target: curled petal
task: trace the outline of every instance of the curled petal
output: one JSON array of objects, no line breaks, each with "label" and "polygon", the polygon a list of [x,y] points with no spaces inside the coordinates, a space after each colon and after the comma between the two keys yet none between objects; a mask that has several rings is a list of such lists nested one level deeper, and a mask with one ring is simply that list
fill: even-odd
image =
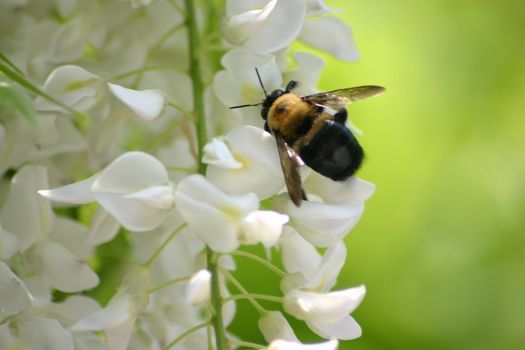
[{"label": "curled petal", "polygon": [[211,273],[205,269],[200,270],[192,276],[187,286],[186,291],[186,297],[189,302],[193,305],[200,305],[209,301],[211,293]]},{"label": "curled petal", "polygon": [[152,120],[159,116],[164,107],[164,96],[161,91],[152,89],[144,90],[135,90],[123,87],[119,85],[108,83],[109,88],[112,93],[116,97],[136,114],[140,117],[146,120]]},{"label": "curled petal", "polygon": [[75,332],[90,331],[99,331],[113,328],[123,324],[128,320],[133,317],[131,298],[128,294],[123,294],[113,297],[106,307],[91,314],[83,318],[77,322],[71,327],[71,331]]},{"label": "curled petal", "polygon": [[[63,103],[82,112],[89,110],[96,102],[98,93],[100,89],[100,79],[95,75],[80,67],[72,65],[66,65],[57,68],[51,72],[43,87],[44,92],[52,96]],[[38,111],[48,111],[63,112],[63,108],[39,96],[35,101],[35,106]]]},{"label": "curled petal", "polygon": [[305,20],[300,36],[300,39],[306,43],[319,49],[327,52],[341,60],[354,61],[359,59],[359,55],[354,43],[350,28],[341,20],[335,17],[325,16],[317,18]]},{"label": "curled petal", "polygon": [[281,312],[275,311],[271,311],[262,315],[258,322],[259,328],[265,339],[269,343],[273,341],[279,339],[299,343],[299,341],[294,332],[292,328],[286,319]]},{"label": "curled petal", "polygon": [[302,320],[309,321],[315,321],[325,323],[333,323],[337,322],[355,310],[359,305],[364,297],[366,290],[364,286],[350,288],[345,290],[327,293],[322,293],[306,292],[298,290],[294,290],[286,294],[284,298],[284,307],[287,312]]},{"label": "curled petal", "polygon": [[342,205],[359,205],[366,201],[375,192],[375,185],[356,177],[352,177],[343,182],[337,182],[327,178],[317,173],[312,173],[307,179],[304,184],[305,189],[308,193],[312,193],[322,199],[324,203]]},{"label": "curled petal", "polygon": [[330,290],[335,284],[338,276],[346,260],[346,247],[343,241],[340,241],[329,247],[325,252],[315,274],[309,278],[308,283],[301,287],[308,290],[326,291]]},{"label": "curled petal", "polygon": [[245,217],[242,222],[242,229],[244,234],[241,241],[245,244],[256,244],[260,242],[266,247],[268,248],[276,244],[280,237],[283,225],[289,220],[288,216],[271,211],[254,211]]}]

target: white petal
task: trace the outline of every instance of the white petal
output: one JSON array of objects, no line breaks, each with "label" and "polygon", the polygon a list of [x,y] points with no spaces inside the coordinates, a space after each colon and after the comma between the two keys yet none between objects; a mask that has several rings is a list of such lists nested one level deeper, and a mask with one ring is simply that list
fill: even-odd
[{"label": "white petal", "polygon": [[312,320],[307,323],[309,327],[317,334],[327,339],[336,338],[342,340],[348,340],[355,339],[361,336],[362,332],[361,328],[357,322],[350,316],[347,316],[334,323],[328,323],[316,322],[316,320]]},{"label": "white petal", "polygon": [[32,307],[48,307],[52,300],[52,296],[51,294],[52,288],[46,280],[44,276],[40,274],[41,275],[36,275],[22,279],[25,286],[31,295],[32,297]]},{"label": "white petal", "polygon": [[95,272],[83,261],[76,257],[71,252],[61,245],[53,242],[39,243],[35,248],[35,254],[39,256],[44,275],[51,286],[61,291],[68,292],[76,292],[92,288],[99,284],[99,279]]},{"label": "white petal", "polygon": [[295,80],[300,82],[299,86],[293,92],[302,95],[309,95],[317,92],[316,87],[319,81],[320,75],[325,65],[324,60],[316,55],[304,52],[296,52],[294,57],[298,67],[285,75],[285,81]]},{"label": "white petal", "polygon": [[265,339],[269,343],[278,339],[300,343],[296,336],[292,328],[286,319],[281,312],[275,311],[271,311],[262,315],[258,322],[259,328]]},{"label": "white petal", "polygon": [[53,316],[61,321],[65,325],[69,326],[75,323],[79,320],[101,309],[101,308],[97,301],[88,297],[80,295],[74,295],[69,297],[64,301],[60,303],[49,306],[50,312]]},{"label": "white petal", "polygon": [[165,185],[161,186],[155,186],[143,189],[133,193],[123,196],[123,198],[128,199],[135,199],[140,201],[155,209],[160,209],[167,210],[172,209],[174,205],[173,190],[172,185]]},{"label": "white petal", "polygon": [[22,310],[30,307],[32,298],[29,292],[22,282],[9,268],[3,261],[0,261],[0,322],[2,322],[8,317],[16,314]]},{"label": "white petal", "polygon": [[17,237],[13,234],[3,229],[0,222],[0,260],[7,260],[17,252],[19,243]]},{"label": "white petal", "polygon": [[292,228],[288,226],[286,226],[280,243],[281,251],[281,255],[283,262],[286,271],[290,273],[301,272],[307,279],[311,278],[317,269],[321,261],[321,257],[313,245],[307,241]]},{"label": "white petal", "polygon": [[57,320],[36,316],[29,316],[17,322],[17,327],[19,339],[22,340],[22,344],[21,349],[34,350],[49,349],[72,350],[74,349],[73,342],[70,333],[63,328]]},{"label": "white petal", "polygon": [[308,0],[307,3],[307,15],[310,16],[317,16],[332,12],[341,12],[328,7],[324,2],[324,0]]},{"label": "white petal", "polygon": [[123,87],[119,85],[108,83],[109,88],[113,95],[132,110],[137,115],[146,120],[152,120],[159,116],[164,107],[164,97],[162,91],[150,89],[140,91]]},{"label": "white petal", "polygon": [[364,297],[366,290],[364,286],[350,288],[345,290],[327,293],[323,293],[305,292],[297,290],[293,290],[285,295],[283,305],[285,310],[299,319],[309,321],[314,321],[324,323],[333,323],[337,322],[355,310],[359,305]]},{"label": "white petal", "polygon": [[336,58],[343,60],[355,61],[359,59],[359,55],[355,46],[350,28],[341,20],[335,17],[328,16],[325,16],[313,19],[309,19],[305,21],[299,38],[306,43],[319,49],[327,52],[331,54]]},{"label": "white petal", "polygon": [[289,220],[288,216],[272,211],[254,211],[245,217],[242,222],[242,229],[244,234],[241,240],[243,244],[256,244],[260,242],[267,248],[276,244],[280,237],[283,225]]},{"label": "white petal", "polygon": [[135,318],[131,318],[122,324],[110,329],[105,330],[106,335],[108,350],[126,350],[130,339],[135,321]]},{"label": "white petal", "polygon": [[203,177],[199,175],[192,175],[182,180],[178,185],[175,194],[175,201],[178,209],[192,230],[194,230],[213,250],[225,253],[230,252],[239,246],[238,236],[242,219],[249,213],[257,209],[258,205],[258,200],[256,195],[252,193],[241,196],[228,196],[210,183]]},{"label": "white petal", "polygon": [[38,190],[48,187],[47,168],[40,166],[27,165],[20,169],[11,181],[11,187],[0,213],[0,219],[4,229],[16,235],[19,240],[19,249],[23,252],[40,239],[46,236],[52,226],[54,218],[49,201],[36,194]]},{"label": "white petal", "polygon": [[340,241],[330,247],[326,250],[314,276],[310,277],[308,283],[301,287],[308,290],[314,290],[324,292],[330,290],[335,284],[338,276],[346,260],[346,247],[344,242]]},{"label": "white petal", "polygon": [[350,206],[342,206],[326,204],[310,201],[304,201],[299,209],[292,204],[288,206],[287,212],[294,227],[304,238],[316,246],[321,247],[327,247],[339,241],[356,225],[364,210],[364,205]]},{"label": "white petal", "polygon": [[86,333],[75,333],[71,335],[73,336],[74,348],[76,350],[107,350],[107,348],[103,341],[103,337],[98,336],[93,333],[84,332]]},{"label": "white petal", "polygon": [[304,184],[304,188],[308,193],[312,193],[320,197],[324,203],[343,205],[357,205],[361,204],[369,198],[375,192],[375,185],[356,177],[352,177],[343,182],[337,182],[327,178],[317,173],[313,172],[307,179]]},{"label": "white petal", "polygon": [[165,184],[169,181],[167,172],[163,164],[154,157],[146,153],[140,152],[129,152],[122,155],[116,159],[101,172],[93,184],[92,189],[93,192],[102,192],[126,194],[135,192],[139,189]]},{"label": "white petal", "polygon": [[38,193],[42,196],[51,200],[56,201],[73,204],[84,204],[89,203],[95,200],[94,196],[91,192],[91,187],[93,183],[97,178],[99,174],[96,174],[79,182],[53,189],[45,190],[39,190]]},{"label": "white petal", "polygon": [[225,169],[238,169],[242,167],[242,163],[238,162],[233,156],[228,147],[224,141],[217,138],[213,138],[204,148],[203,162],[209,165]]},{"label": "white petal", "polygon": [[93,216],[90,223],[90,228],[86,238],[85,243],[90,246],[96,246],[101,244],[112,240],[117,234],[120,227],[120,223],[105,210],[99,207]]},{"label": "white petal", "polygon": [[85,242],[87,234],[87,228],[74,220],[64,217],[57,217],[54,225],[51,231],[50,236],[54,241],[61,244],[65,247],[72,253],[81,259],[86,260],[90,258],[92,250],[90,246],[87,246]]},{"label": "white petal", "polygon": [[186,290],[186,297],[189,302],[193,305],[200,305],[205,303],[210,300],[211,290],[211,274],[207,269],[202,269],[193,275],[188,284]]},{"label": "white petal", "polygon": [[[43,87],[44,91],[60,101],[82,112],[89,110],[96,102],[96,96],[100,88],[100,79],[95,75],[78,66],[66,65],[57,68],[50,74]],[[35,104],[36,109],[40,111],[49,111],[64,112],[61,107],[41,97],[37,97]]]},{"label": "white petal", "polygon": [[0,325],[0,349],[15,349],[16,340],[15,336],[11,332],[9,323],[5,323]]},{"label": "white petal", "polygon": [[334,339],[326,342],[313,344],[303,344],[296,342],[281,340],[280,339],[272,342],[266,350],[333,350],[337,349],[338,341]]},{"label": "white petal", "polygon": [[131,299],[128,294],[119,294],[111,299],[106,307],[83,318],[76,323],[71,327],[71,331],[75,332],[90,331],[99,331],[113,328],[123,324],[133,317]]}]

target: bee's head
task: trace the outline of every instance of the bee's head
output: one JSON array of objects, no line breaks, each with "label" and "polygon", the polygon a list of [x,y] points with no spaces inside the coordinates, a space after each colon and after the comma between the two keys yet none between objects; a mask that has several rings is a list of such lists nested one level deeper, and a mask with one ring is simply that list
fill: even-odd
[{"label": "bee's head", "polygon": [[275,89],[272,93],[268,95],[265,89],[258,71],[256,67],[255,69],[256,73],[260,84],[262,88],[265,95],[265,99],[261,103],[253,104],[249,104],[230,107],[230,109],[243,108],[243,107],[256,106],[262,105],[263,106],[261,110],[261,115],[264,120],[267,120],[269,110],[275,101],[281,96],[288,93],[295,88],[298,84],[298,82],[292,79],[287,85],[285,89]]},{"label": "bee's head", "polygon": [[262,104],[261,115],[261,117],[265,120],[267,120],[269,110],[273,104],[278,98],[286,93],[288,93],[284,90],[280,89],[276,89],[269,95],[267,95]]}]

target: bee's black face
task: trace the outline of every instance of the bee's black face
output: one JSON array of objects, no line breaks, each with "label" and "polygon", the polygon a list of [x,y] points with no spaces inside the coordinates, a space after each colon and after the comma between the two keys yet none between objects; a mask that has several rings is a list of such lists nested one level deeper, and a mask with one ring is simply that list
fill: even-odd
[{"label": "bee's black face", "polygon": [[263,107],[261,111],[261,115],[264,120],[267,120],[269,110],[275,101],[275,100],[287,92],[281,89],[276,89],[268,96],[266,98],[263,102]]}]

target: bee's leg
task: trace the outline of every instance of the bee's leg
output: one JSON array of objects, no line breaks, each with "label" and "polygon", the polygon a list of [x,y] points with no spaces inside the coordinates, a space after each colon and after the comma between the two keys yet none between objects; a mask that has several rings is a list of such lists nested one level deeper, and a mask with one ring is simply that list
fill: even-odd
[{"label": "bee's leg", "polygon": [[264,126],[264,130],[270,133],[270,129],[269,128],[268,123],[269,122],[265,121]]},{"label": "bee's leg", "polygon": [[334,121],[340,124],[345,124],[347,120],[348,116],[347,110],[345,108],[341,108],[334,116]]},{"label": "bee's leg", "polygon": [[303,189],[302,191],[302,199],[306,201],[308,200],[308,199],[305,192],[304,191]]}]

